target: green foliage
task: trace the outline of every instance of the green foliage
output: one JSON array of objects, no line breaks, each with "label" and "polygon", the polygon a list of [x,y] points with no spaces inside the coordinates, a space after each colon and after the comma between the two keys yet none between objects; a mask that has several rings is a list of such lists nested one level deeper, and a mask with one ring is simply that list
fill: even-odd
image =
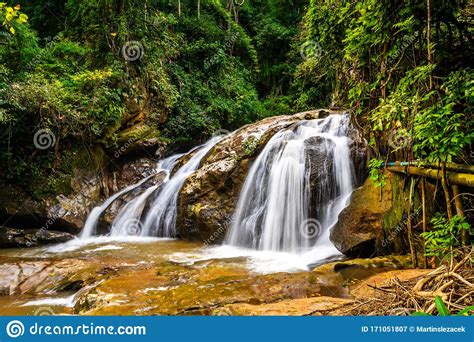
[{"label": "green foliage", "polygon": [[[420,158],[425,158],[429,161],[436,161],[451,162],[456,157],[461,155],[464,149],[470,145],[474,137],[472,116],[474,101],[474,71],[467,69],[463,69],[451,73],[440,87],[440,92],[439,96],[432,105],[421,109],[417,114],[415,120],[415,133],[416,141],[415,150]],[[424,97],[427,98],[433,93],[429,93]]]},{"label": "green foliage", "polygon": [[[433,161],[462,161],[472,140],[472,111],[473,73],[468,64],[472,56],[467,0],[452,1],[432,0],[431,38],[432,61],[427,61],[427,2],[375,0],[350,1],[346,0],[258,0],[241,2],[222,0],[181,1],[181,12],[173,0],[147,2],[95,0],[72,1],[46,0],[24,0],[22,8],[0,5],[0,68],[0,167],[20,179],[33,173],[27,165],[39,166],[48,173],[66,152],[100,145],[110,152],[118,147],[126,133],[147,126],[146,134],[139,139],[156,138],[181,148],[203,141],[220,128],[231,130],[265,117],[324,107],[352,108],[378,156],[407,151],[410,156]],[[53,149],[37,151],[32,143],[33,135],[39,128],[52,130],[58,140]],[[414,138],[414,145],[392,149],[387,148],[388,132],[399,128]],[[385,183],[379,159],[370,162],[371,176],[378,187]],[[135,46],[138,58],[130,61],[124,54],[130,46]]]},{"label": "green foliage", "polygon": [[244,154],[247,156],[251,156],[257,147],[259,142],[259,139],[258,138],[254,136],[250,136],[244,143],[243,145],[244,149]]},{"label": "green foliage", "polygon": [[440,259],[450,256],[455,252],[455,248],[459,247],[463,244],[460,240],[461,232],[464,230],[469,230],[470,226],[466,221],[464,217],[455,216],[450,220],[438,213],[431,220],[432,229],[430,231],[422,233],[421,236],[425,241],[425,256],[434,256]]},{"label": "green foliage", "polygon": [[[436,296],[435,299],[435,306],[437,310],[438,314],[438,316],[468,316],[470,312],[474,311],[474,306],[469,306],[463,309],[456,313],[455,314],[450,312],[443,300],[440,296]],[[413,312],[412,316],[430,316],[432,315],[424,312],[419,311],[414,313]]]},{"label": "green foliage", "polygon": [[388,97],[381,99],[379,104],[370,114],[370,119],[373,131],[389,131],[402,125],[405,127],[411,127],[413,124],[413,120],[420,110],[433,94],[433,92],[428,92],[427,82],[434,68],[434,64],[428,66],[420,66],[408,71]]},{"label": "green foliage", "polygon": [[[351,107],[367,130],[371,131],[372,145],[382,156],[395,151],[394,158],[406,158],[414,150],[416,157],[430,161],[437,160],[461,162],[466,159],[467,148],[472,139],[472,72],[467,61],[472,59],[472,40],[469,33],[472,27],[469,23],[470,11],[467,1],[444,2],[440,0],[431,0],[431,59],[428,59],[427,22],[427,2],[387,1],[369,0],[357,1],[341,0],[337,1],[327,0],[320,1],[312,0],[303,21],[303,28],[294,47],[296,58],[302,47],[309,43],[318,48],[318,58],[306,58],[297,66],[293,85],[296,89],[295,108],[303,110],[323,106]],[[390,132],[401,129],[412,137],[414,145],[410,144],[390,150]]]},{"label": "green foliage", "polygon": [[20,11],[20,4],[13,7],[8,6],[7,3],[0,2],[0,22],[2,22],[2,27],[8,30],[11,34],[15,35],[18,26],[27,23],[28,19],[28,16]]},{"label": "green foliage", "polygon": [[384,173],[384,169],[382,167],[383,163],[384,165],[384,160],[375,159],[371,159],[369,162],[368,166],[370,171],[369,175],[370,179],[374,182],[375,187],[383,187],[386,185],[386,181]]}]

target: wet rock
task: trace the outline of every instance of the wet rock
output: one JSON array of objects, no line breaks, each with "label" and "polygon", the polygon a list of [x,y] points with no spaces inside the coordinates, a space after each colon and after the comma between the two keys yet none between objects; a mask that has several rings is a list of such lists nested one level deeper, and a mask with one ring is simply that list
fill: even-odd
[{"label": "wet rock", "polygon": [[365,257],[375,255],[376,238],[381,234],[384,223],[384,217],[392,206],[393,199],[390,184],[390,175],[388,175],[386,187],[380,188],[376,188],[372,180],[368,178],[364,184],[353,192],[350,203],[341,213],[338,221],[332,230],[330,236],[331,240],[339,251],[348,256],[357,257]]},{"label": "wet rock", "polygon": [[322,137],[311,137],[305,140],[305,145],[307,160],[307,164],[309,167],[309,173],[311,188],[311,204],[310,208],[312,217],[320,217],[321,213],[316,212],[315,208],[321,207],[321,203],[327,202],[329,198],[334,198],[336,194],[332,193],[336,190],[331,184],[336,184],[336,180],[334,178],[334,158],[333,151],[334,143],[329,139]]},{"label": "wet rock", "polygon": [[17,229],[4,227],[0,227],[0,248],[6,248],[29,247],[51,244],[66,242],[74,238],[74,236],[68,233],[64,232],[52,231],[44,229]]},{"label": "wet rock", "polygon": [[143,174],[142,172],[143,177],[140,178],[136,177],[137,173],[132,173],[137,179],[127,185],[123,184],[120,188],[136,183],[140,180],[149,176],[154,173],[155,173],[151,178],[135,189],[124,195],[120,198],[113,202],[111,206],[107,209],[101,218],[99,222],[99,230],[103,230],[107,231],[116,216],[121,208],[128,202],[132,200],[138,196],[144,191],[148,188],[154,186],[162,184],[167,175],[167,173],[163,171],[161,172],[157,172],[156,167],[156,162],[148,167],[144,167]]},{"label": "wet rock", "polygon": [[323,110],[317,110],[288,116],[271,117],[250,125],[245,126],[235,132],[216,145],[203,160],[200,168],[187,179],[180,193],[178,208],[177,230],[180,237],[186,239],[204,241],[208,244],[216,244],[221,242],[224,238],[227,230],[232,219],[232,215],[237,202],[239,193],[252,163],[269,140],[274,134],[282,129],[287,128],[302,120],[309,120],[327,116],[335,113]]},{"label": "wet rock", "polygon": [[225,306],[225,311],[219,311],[218,315],[223,315],[223,312],[229,315],[258,316],[296,316],[321,315],[328,311],[330,311],[343,308],[350,304],[354,303],[354,300],[350,299],[323,296],[319,297],[285,300],[273,303],[257,305],[247,304],[236,304]]},{"label": "wet rock", "polygon": [[79,259],[66,259],[57,261],[47,260],[32,260],[28,261],[12,259],[11,261],[0,265],[0,293],[7,295],[29,294],[54,293],[64,291],[75,291],[101,277],[95,274],[102,266],[98,263],[89,264]]},{"label": "wet rock", "polygon": [[355,178],[356,186],[361,186],[366,178],[367,174],[367,165],[369,158],[369,153],[368,144],[362,135],[363,134],[352,125],[349,128],[348,137],[350,140],[349,146],[355,173]]}]

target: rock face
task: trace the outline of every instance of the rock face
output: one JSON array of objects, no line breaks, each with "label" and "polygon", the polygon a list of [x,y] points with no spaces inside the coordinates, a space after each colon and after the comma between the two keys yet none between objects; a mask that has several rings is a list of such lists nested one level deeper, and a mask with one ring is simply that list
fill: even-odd
[{"label": "rock face", "polygon": [[[59,194],[38,200],[33,199],[22,189],[8,185],[0,186],[0,222],[7,226],[20,228],[27,227],[49,231],[54,230],[77,234],[81,231],[91,209],[112,194],[156,172],[156,161],[146,158],[143,158],[128,162],[123,162],[113,170],[103,167],[97,170],[76,169],[71,180],[71,192],[67,194]],[[114,166],[118,161],[109,164]]]},{"label": "rock face", "polygon": [[43,229],[14,229],[12,228],[0,227],[0,248],[5,248],[28,247],[51,244],[65,242],[74,238],[74,236],[65,232],[60,232]]},{"label": "rock face", "polygon": [[291,116],[284,116],[268,118],[257,123],[245,126],[216,145],[203,160],[200,168],[187,179],[180,193],[178,208],[177,226],[179,237],[186,239],[204,241],[209,244],[214,244],[222,241],[229,226],[239,193],[251,164],[274,133],[300,120],[318,118],[321,111],[314,111]]}]

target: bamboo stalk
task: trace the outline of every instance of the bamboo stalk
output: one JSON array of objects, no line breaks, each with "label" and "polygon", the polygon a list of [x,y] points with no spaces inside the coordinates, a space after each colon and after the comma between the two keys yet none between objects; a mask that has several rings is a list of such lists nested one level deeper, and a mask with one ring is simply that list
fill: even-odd
[{"label": "bamboo stalk", "polygon": [[[441,180],[442,179],[441,175],[438,170],[421,168],[420,167],[410,166],[405,167],[401,166],[388,166],[387,170],[394,172],[425,177],[433,179]],[[447,180],[452,184],[470,187],[474,187],[474,175],[463,173],[451,172],[447,172],[446,175]]]},{"label": "bamboo stalk", "polygon": [[[439,169],[439,165],[434,163],[418,162],[414,161],[416,162],[389,162],[385,164],[382,165],[382,167],[397,166],[413,166],[423,168]],[[452,171],[460,173],[470,173],[474,174],[474,165],[466,165],[451,163],[446,163],[446,170],[448,171]]]}]

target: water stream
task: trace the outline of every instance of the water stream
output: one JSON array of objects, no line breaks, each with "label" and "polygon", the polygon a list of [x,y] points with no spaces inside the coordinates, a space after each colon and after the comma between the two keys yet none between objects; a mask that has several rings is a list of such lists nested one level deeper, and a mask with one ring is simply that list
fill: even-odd
[{"label": "water stream", "polygon": [[[346,136],[349,125],[349,117],[344,115],[332,115],[327,118],[302,122],[294,128],[281,131],[272,137],[250,169],[240,195],[232,225],[227,235],[225,243],[234,246],[239,246],[262,251],[303,253],[317,247],[321,250],[337,252],[329,239],[330,228],[337,222],[338,216],[346,204],[353,190],[354,173],[349,146],[350,141]],[[311,186],[311,169],[317,165],[317,186]],[[312,154],[316,162],[310,160]]]}]

